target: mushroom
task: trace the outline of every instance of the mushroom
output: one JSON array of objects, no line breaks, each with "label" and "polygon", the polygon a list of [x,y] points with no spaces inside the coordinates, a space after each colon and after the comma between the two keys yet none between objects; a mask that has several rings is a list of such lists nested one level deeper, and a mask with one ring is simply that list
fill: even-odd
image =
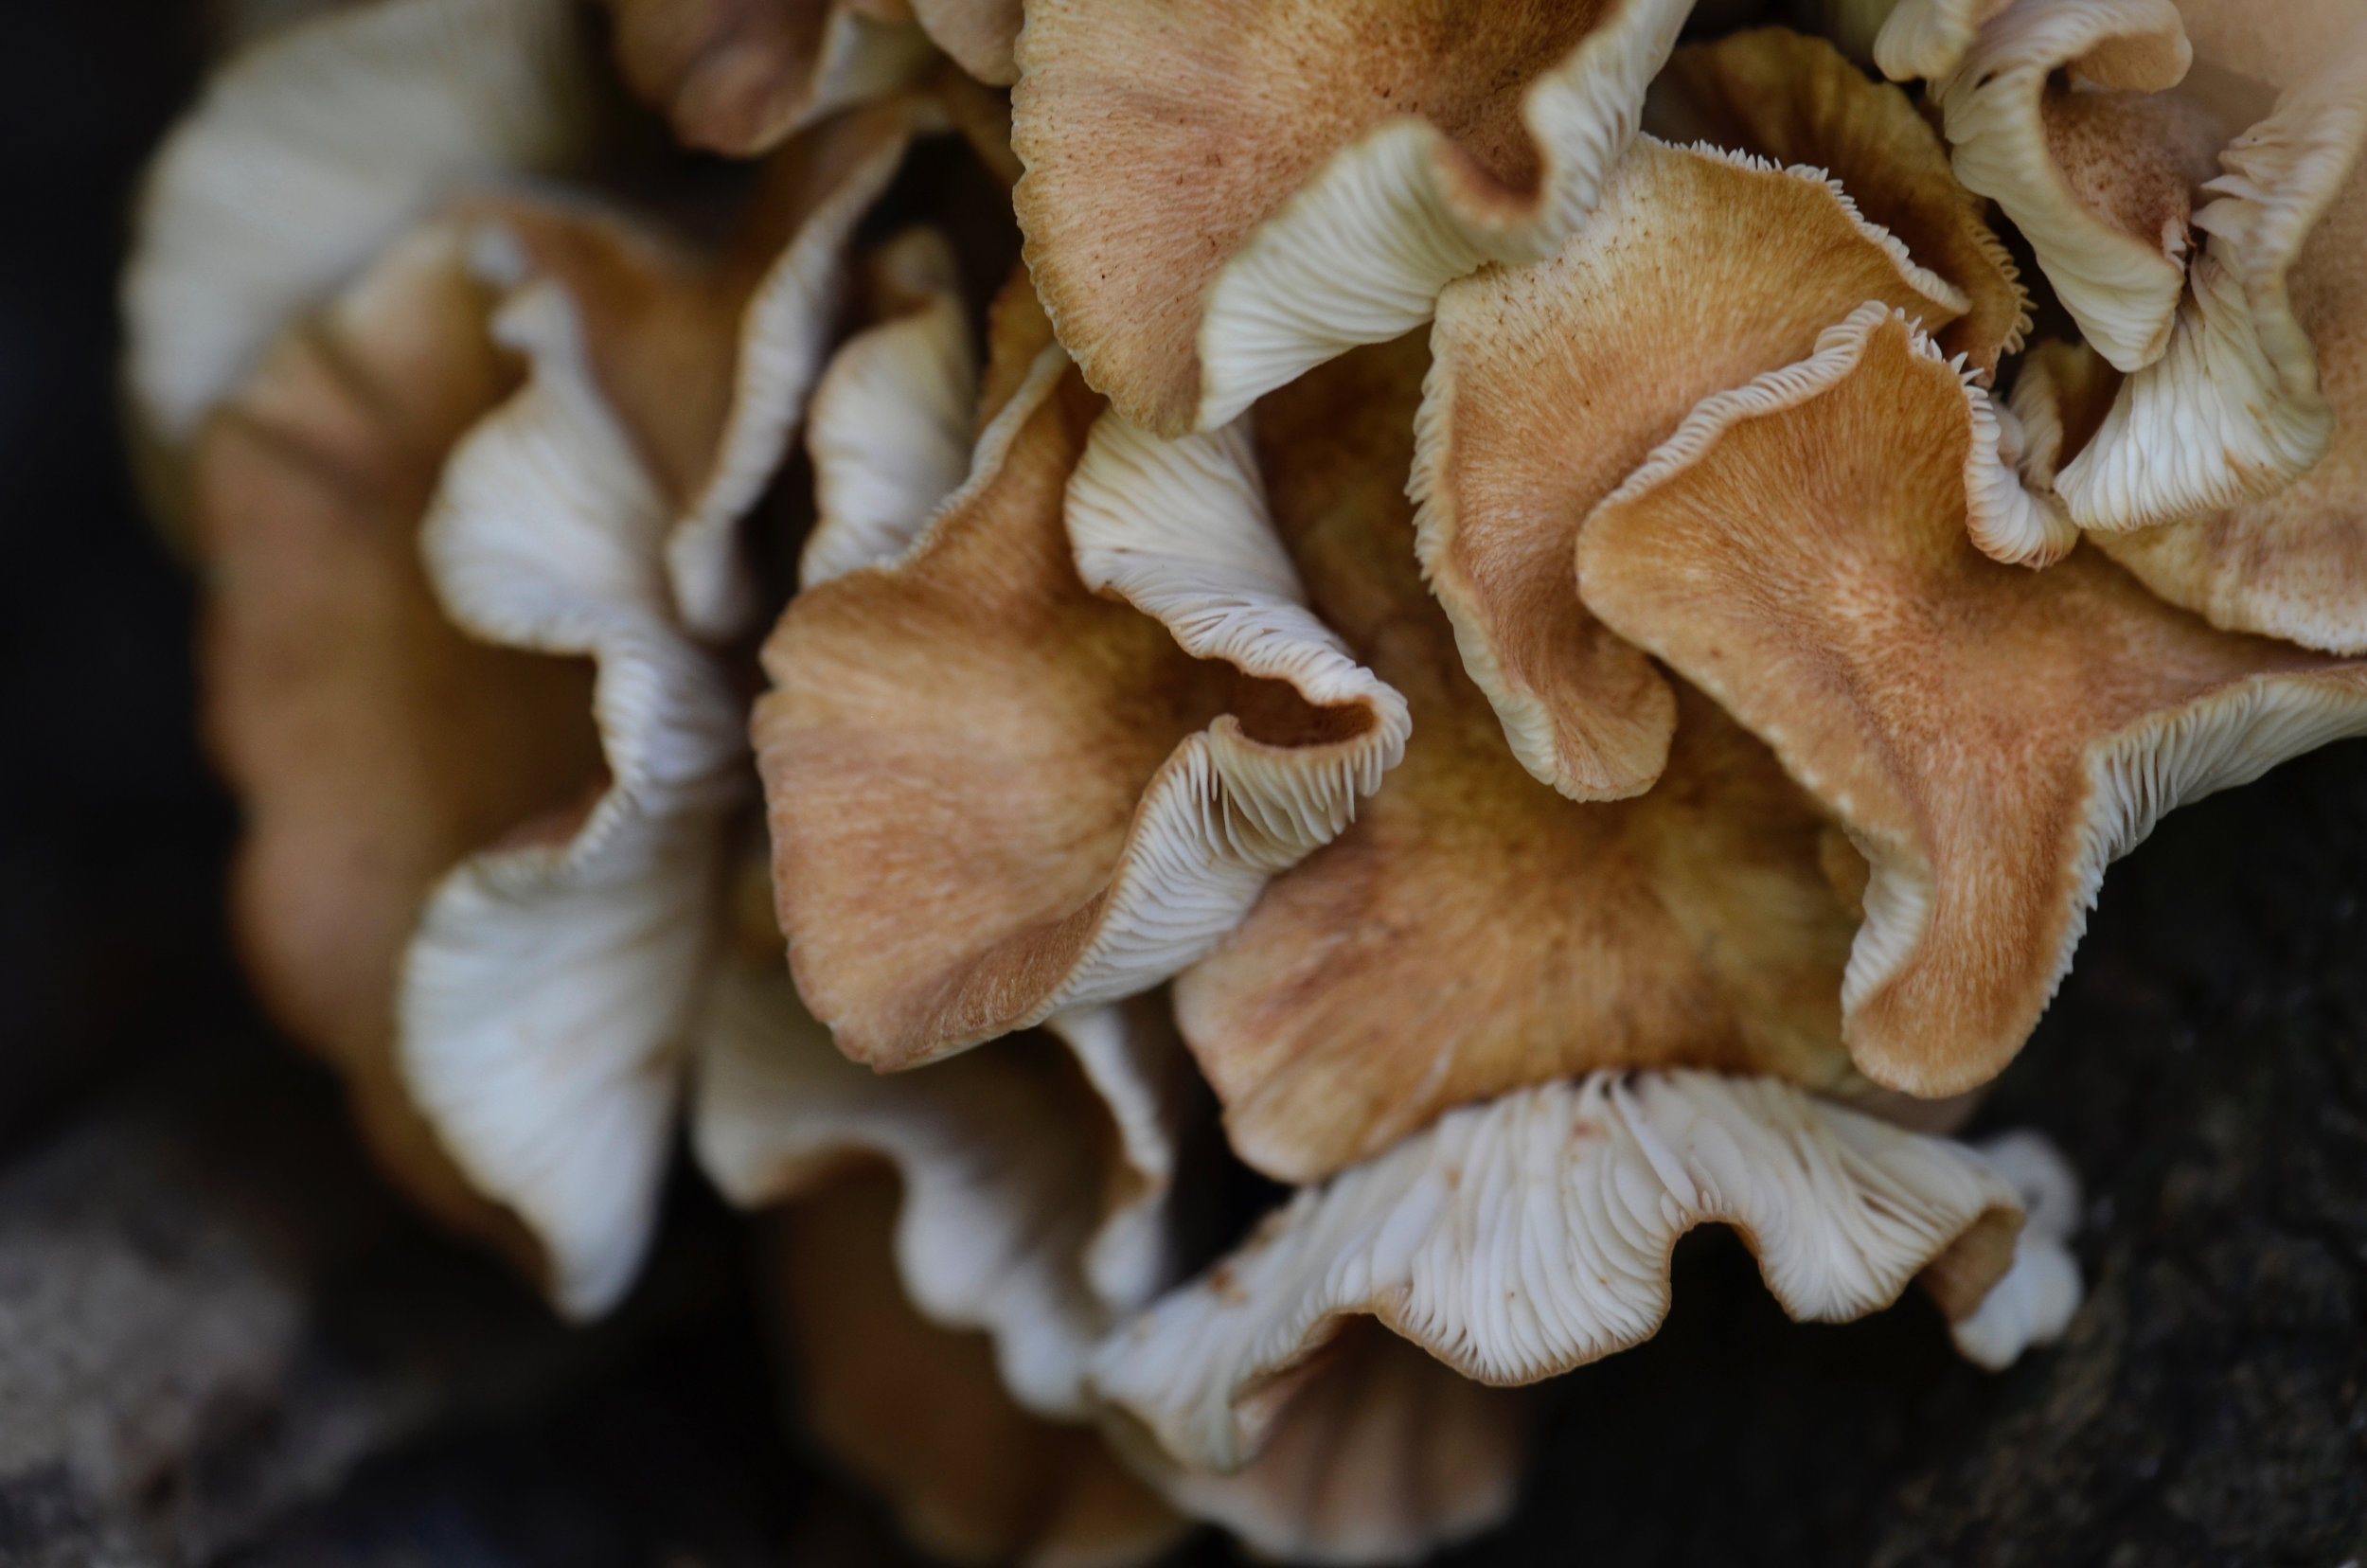
[{"label": "mushroom", "polygon": [[495,296],[470,271],[462,230],[446,224],[416,231],[277,345],[210,418],[192,462],[197,547],[211,566],[201,628],[206,742],[247,814],[232,881],[233,925],[244,963],[274,1019],[343,1070],[361,1127],[384,1166],[418,1202],[453,1227],[492,1241],[533,1273],[543,1269],[535,1242],[515,1216],[479,1195],[453,1164],[403,1088],[395,1061],[397,980],[418,912],[439,876],[468,854],[536,824],[561,818],[602,781],[589,668],[579,660],[484,645],[446,617],[418,559],[418,531],[449,445],[510,393],[518,375],[489,335]]},{"label": "mushroom", "polygon": [[129,392],[145,435],[179,453],[196,438],[207,414],[239,387],[286,324],[327,300],[451,190],[469,184],[569,171],[586,153],[594,91],[586,44],[566,0],[390,0],[295,25],[242,52],[210,80],[195,109],[168,135],[142,185],[136,243],[123,280]]},{"label": "mushroom", "polygon": [[[1002,1382],[1019,1404],[1040,1416],[1078,1419],[1089,1414],[1082,1388],[1084,1361],[1117,1306],[1097,1296],[1085,1266],[1089,1244],[1123,1204],[1105,1209],[1105,1192],[1134,1198],[1148,1183],[1114,1185],[1105,1176],[1106,1145],[1124,1162],[1125,1143],[1098,1136],[1095,1093],[1061,1043],[1040,1037],[1012,1040],[922,1073],[879,1077],[845,1060],[794,995],[785,972],[735,956],[721,969],[699,1033],[699,1085],[692,1124],[699,1161],[725,1196],[741,1208],[762,1208],[819,1188],[851,1164],[884,1163],[898,1173],[903,1193],[895,1234],[898,1267],[916,1307],[934,1324],[989,1332]],[[1167,1172],[1135,1170],[1156,1182],[1162,1203]]]},{"label": "mushroom", "polygon": [[1246,1469],[1219,1474],[1180,1465],[1123,1412],[1107,1422],[1112,1444],[1176,1508],[1230,1531],[1254,1552],[1276,1560],[1319,1564],[1413,1563],[1505,1521],[1513,1510],[1527,1455],[1530,1412],[1522,1393],[1476,1383],[1402,1339],[1360,1319],[1252,1398],[1264,1409],[1262,1448]]},{"label": "mushroom", "polygon": [[[1100,1414],[1079,1382],[1087,1358],[1112,1324],[1174,1281],[1168,1194],[1178,1141],[1197,1093],[1157,997],[1056,1017],[1049,1039],[1023,1036],[921,1072],[877,1077],[845,1061],[781,976],[742,953],[725,964],[702,1027],[694,1140],[702,1163],[729,1199],[746,1208],[787,1204],[782,1287],[807,1417],[832,1451],[896,1500],[917,1540],[962,1557],[1071,1558],[1103,1536],[1112,1561],[1145,1555],[1172,1532],[1112,1475],[1109,1455],[1082,1419]],[[1126,1464],[1172,1506],[1310,1560],[1402,1560],[1503,1517],[1520,1470],[1524,1424],[1518,1405],[1398,1346],[1377,1343],[1308,1369],[1265,1458],[1243,1474],[1196,1472],[1118,1429]]]},{"label": "mushroom", "polygon": [[1794,1318],[1839,1321],[1888,1306],[1921,1270],[1945,1256],[1957,1287],[2003,1274],[2021,1209],[2012,1186],[1965,1147],[1892,1128],[1775,1081],[1678,1071],[1591,1074],[1460,1109],[1376,1159],[1301,1192],[1203,1278],[1166,1295],[1095,1355],[1095,1388],[1138,1419],[1183,1463],[1224,1472],[1254,1461],[1277,1413],[1272,1394],[1355,1316],[1369,1316],[1477,1381],[1529,1383],[1638,1343],[1654,1333],[1668,1309],[1668,1259],[1679,1235],[1702,1221],[1732,1223],[1754,1250],[1771,1291]]},{"label": "mushroom", "polygon": [[1963,353],[1986,385],[2002,355],[2018,352],[2030,321],[2018,269],[1984,219],[1984,205],[1954,179],[1945,145],[1901,91],[1870,80],[1829,44],[1779,27],[1764,27],[1679,48],[1650,88],[1642,123],[1646,132],[1674,143],[1703,141],[1787,165],[1825,170],[1863,219],[1904,245],[1908,257],[1962,294],[1963,313],[1932,312],[1925,326],[1949,353]]},{"label": "mushroom", "polygon": [[2192,188],[2205,179],[2228,128],[2190,97],[2166,93],[2186,76],[2192,54],[2172,0],[2020,0],[1985,26],[1957,68],[1932,84],[1959,177],[1971,190],[1995,199],[2026,238],[2061,302],[2091,344],[2118,369],[2134,370],[2162,356],[2185,276]]},{"label": "mushroom", "polygon": [[[2318,56],[2282,61],[2275,109],[2219,153],[2226,172],[2203,187],[2216,197],[2195,219],[2208,234],[2162,360],[2122,382],[2095,435],[2065,460],[2055,482],[2072,516],[2157,591],[2231,629],[2264,632],[2350,652],[2367,647],[2367,628],[2344,589],[2358,572],[2352,538],[2367,403],[2358,395],[2363,355],[2358,281],[2367,222],[2367,21]],[[2152,536],[2133,531],[2169,524]]]},{"label": "mushroom", "polygon": [[[2024,1212],[2023,1223],[2016,1235],[2013,1263],[1997,1282],[1973,1297],[1979,1304],[1969,1311],[1951,1312],[1950,1334],[1960,1354],[1988,1370],[2003,1370],[2029,1346],[2055,1343],[2068,1327],[2083,1294],[2078,1266],[2065,1243],[2078,1226],[2081,1189],[2077,1174],[2044,1134],[2017,1129],[1976,1143],[1975,1150],[2020,1193]],[[1950,1282],[1968,1290],[1976,1281]]]},{"label": "mushroom", "polygon": [[1176,983],[1179,1024],[1223,1105],[1228,1136],[1246,1162],[1276,1178],[1304,1183],[1376,1154],[1455,1105],[1604,1066],[1687,1065],[1777,1073],[1829,1090],[1859,1086],[1841,1044],[1837,997],[1852,918],[1825,869],[1834,850],[1818,812],[1765,749],[1682,684],[1669,764],[1651,792],[1625,802],[1569,802],[1525,775],[1458,658],[1451,630],[1420,583],[1408,547],[1411,506],[1395,479],[1411,461],[1412,412],[1425,386],[1423,347],[1415,337],[1347,355],[1264,400],[1255,415],[1276,522],[1322,615],[1378,675],[1406,695],[1414,720],[1405,757],[1338,840],[1275,879],[1236,932]]},{"label": "mushroom", "polygon": [[895,1180],[882,1170],[845,1171],[769,1220],[762,1234],[762,1256],[781,1349],[805,1426],[836,1461],[888,1499],[905,1534],[933,1556],[952,1562],[1111,1568],[1149,1559],[1175,1543],[1187,1525],[1112,1453],[1091,1427],[1032,1416],[1005,1392],[984,1335],[947,1328],[922,1315],[908,1297],[891,1243],[899,1199]]},{"label": "mushroom", "polygon": [[[1272,543],[1237,434],[1169,451],[1106,420],[1020,283],[998,309],[987,383],[991,398],[1029,366],[981,435],[969,477],[900,559],[823,581],[792,601],[764,651],[774,689],[758,703],[753,726],[770,806],[780,912],[799,989],[851,1057],[882,1068],[912,1066],[1078,1007],[1148,989],[1196,957],[1247,908],[1267,876],[1336,833],[1403,745],[1402,702],[1353,664],[1297,601],[1287,561]],[[1105,473],[1137,472],[1155,464],[1162,481],[1100,504]]]},{"label": "mushroom", "polygon": [[1166,437],[1222,427],[1263,393],[1355,344],[1390,340],[1426,319],[1441,285],[1488,260],[1529,261],[1551,254],[1583,221],[1633,133],[1646,84],[1665,60],[1692,0],[1595,0],[1557,7],[1317,0],[1171,6],[1153,0],[1041,0],[1028,9],[1014,98],[1014,146],[1028,171],[1014,193],[1029,266],[1061,338],[1087,379],[1126,419]]},{"label": "mushroom", "polygon": [[[749,795],[739,701],[712,641],[731,636],[756,606],[737,527],[773,476],[836,322],[846,243],[919,134],[992,129],[954,80],[831,120],[770,161],[730,243],[707,257],[581,196],[494,194],[483,188],[579,150],[585,83],[568,18],[404,0],[319,21],[258,50],[220,82],[153,172],[132,284],[134,386],[160,432],[206,417],[193,457],[202,547],[221,584],[209,607],[209,728],[253,821],[239,873],[244,941],[274,1012],[347,1066],[374,1141],[434,1209],[505,1247],[575,1316],[604,1310],[629,1285],[649,1238],[670,1140],[679,1042],[711,955],[726,820]],[[293,256],[234,242],[258,167],[358,189],[316,204]],[[348,292],[250,377],[239,335],[341,283]],[[359,281],[340,273],[401,222],[415,224]],[[357,141],[339,85],[351,75],[376,139]],[[184,314],[238,330],[152,335]],[[220,376],[248,381],[222,405]]]},{"label": "mushroom", "polygon": [[670,1140],[678,1077],[674,1058],[712,952],[727,813],[745,797],[739,710],[723,668],[685,635],[675,620],[664,553],[671,514],[599,387],[573,294],[491,243],[506,231],[487,228],[485,264],[514,285],[492,328],[529,365],[525,385],[467,435],[450,457],[419,543],[441,607],[456,628],[487,644],[591,660],[605,785],[574,811],[471,854],[442,877],[426,900],[404,958],[398,1006],[398,1057],[409,1090],[473,1185],[517,1211],[544,1245],[556,1304],[578,1316],[606,1310],[632,1282],[649,1240]]},{"label": "mushroom", "polygon": [[1582,526],[1577,551],[1580,594],[1594,614],[1714,696],[1831,811],[1872,868],[1842,994],[1844,1035],[1855,1061],[1877,1082],[1931,1097],[1986,1081],[2019,1050],[2068,965],[2105,867],[2179,803],[2253,777],[2286,757],[2367,726],[2367,668],[2213,629],[2155,598],[2098,554],[2081,549],[2038,574],[2002,565],[1973,547],[1966,519],[1983,490],[2002,482],[1985,398],[1888,307],[1871,302],[1832,331],[1812,359],[1711,399]]},{"label": "mushroom", "polygon": [[2009,6],[2010,0],[1871,0],[1862,10],[1879,13],[1873,21],[1872,59],[1892,80],[1936,80],[1955,71],[1982,26]]},{"label": "mushroom", "polygon": [[1704,397],[1806,355],[1820,331],[1870,295],[1913,309],[1940,326],[1963,315],[1965,294],[1911,259],[1897,240],[1868,224],[1821,174],[1709,151],[1666,148],[1645,138],[1634,145],[1610,180],[1594,216],[1553,258],[1523,267],[1490,266],[1441,292],[1412,470],[1421,564],[1453,625],[1465,666],[1494,705],[1514,754],[1532,775],[1576,800],[1620,798],[1646,790],[1663,768],[1676,714],[1671,693],[1642,652],[1607,632],[1576,599],[1570,555],[1577,522]]},{"label": "mushroom", "polygon": [[666,113],[678,136],[691,146],[737,156],[759,155],[829,116],[914,85],[928,76],[940,49],[975,81],[1005,87],[1017,79],[1012,50],[1022,19],[1018,0],[606,0],[614,17],[614,51],[618,68],[638,98]]}]

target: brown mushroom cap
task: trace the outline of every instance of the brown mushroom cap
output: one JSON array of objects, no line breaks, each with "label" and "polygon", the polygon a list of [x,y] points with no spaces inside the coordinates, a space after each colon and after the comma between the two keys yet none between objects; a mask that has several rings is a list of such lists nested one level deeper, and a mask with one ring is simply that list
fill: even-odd
[{"label": "brown mushroom cap", "polygon": [[901,0],[607,0],[614,18],[614,49],[621,73],[637,96],[667,115],[678,136],[690,145],[735,156],[767,151],[801,129],[839,110],[888,94],[918,78],[931,57],[928,38]]},{"label": "brown mushroom cap", "polygon": [[1665,148],[1645,139],[1630,148],[1590,221],[1554,258],[1522,267],[1488,267],[1441,292],[1413,470],[1421,563],[1454,626],[1466,666],[1496,708],[1515,755],[1535,776],[1575,799],[1619,798],[1647,789],[1664,763],[1676,713],[1667,688],[1642,653],[1603,628],[1576,599],[1570,552],[1578,522],[1705,397],[1806,355],[1821,331],[1867,297],[1882,297],[1942,324],[1961,314],[1963,295],[1909,259],[1896,241],[1868,226],[1820,175],[1711,151]]},{"label": "brown mushroom cap", "polygon": [[[1986,383],[2001,355],[2017,352],[2030,324],[2018,270],[1984,219],[1984,204],[1955,181],[1944,143],[1900,90],[1870,80],[1824,40],[1769,27],[1679,49],[1651,86],[1643,119],[1646,132],[1674,143],[1703,141],[1789,166],[1807,166],[1829,173],[1863,218],[1902,242],[1910,258],[1962,293],[1965,311],[1949,322],[1934,312],[1925,325],[1948,352],[1963,354]],[[1780,298],[1781,287],[1770,287],[1766,297]]]},{"label": "brown mushroom cap", "polygon": [[1967,496],[1985,457],[1977,419],[1985,401],[1903,322],[1869,304],[1809,361],[1708,401],[1585,526],[1578,545],[1580,592],[1597,615],[1697,683],[1774,749],[1788,770],[1832,811],[1873,867],[1842,995],[1846,1038],[1857,1063],[1880,1083],[1926,1096],[1950,1095],[1988,1079],[2018,1051],[2065,971],[2106,864],[2143,838],[2162,812],[2340,735],[2367,729],[2367,668],[2213,630],[2155,599],[2102,557],[2082,550],[2042,573],[1990,561],[1966,537]]},{"label": "brown mushroom cap", "polygon": [[1406,757],[1338,840],[1274,880],[1237,931],[1177,983],[1179,1023],[1223,1104],[1232,1143],[1250,1164],[1286,1180],[1308,1181],[1380,1151],[1456,1104],[1600,1066],[1676,1063],[1774,1072],[1829,1088],[1853,1078],[1839,1039],[1838,988],[1852,918],[1824,871],[1824,829],[1814,808],[1762,747],[1688,689],[1682,692],[1670,765],[1652,792],[1626,802],[1574,804],[1536,782],[1516,764],[1481,693],[1464,675],[1451,632],[1413,568],[1407,502],[1399,489],[1425,359],[1418,338],[1352,353],[1264,400],[1255,418],[1277,525],[1308,584],[1316,609],[1414,708]]},{"label": "brown mushroom cap", "polygon": [[539,824],[570,818],[604,776],[586,662],[488,646],[452,625],[420,566],[418,533],[448,449],[515,387],[519,371],[487,330],[495,296],[470,273],[460,231],[429,227],[395,246],[319,316],[291,330],[207,424],[195,453],[198,543],[208,569],[203,630],[205,728],[211,752],[244,806],[247,826],[233,875],[234,921],[249,971],[276,1019],[345,1070],[365,1133],[396,1177],[446,1223],[494,1239],[534,1273],[544,1264],[518,1219],[471,1189],[408,1098],[395,1067],[397,973],[430,890],[454,864]]},{"label": "brown mushroom cap", "polygon": [[[969,479],[902,560],[824,582],[792,601],[764,653],[776,689],[758,704],[754,726],[771,808],[780,912],[800,989],[851,1057],[883,1067],[911,1066],[1078,1006],[1148,989],[1196,957],[1243,912],[1267,876],[1335,832],[1402,743],[1402,709],[1392,692],[1359,673],[1268,570],[1278,552],[1261,542],[1254,475],[1237,469],[1238,443],[1212,437],[1176,454],[1111,424],[1035,314],[1005,310],[986,383],[997,396],[1014,358],[1033,367],[982,436]],[[1093,537],[1073,546],[1063,514],[1073,478],[1095,497]],[[1192,469],[1201,481],[1161,488]]]},{"label": "brown mushroom cap", "polygon": [[839,347],[817,381],[806,419],[807,445],[814,474],[814,522],[800,554],[799,581],[808,588],[862,566],[892,561],[913,543],[939,503],[959,486],[968,469],[979,399],[979,368],[950,246],[934,230],[916,229],[901,236],[870,259],[873,321]]},{"label": "brown mushroom cap", "polygon": [[1464,1108],[1368,1163],[1304,1191],[1200,1281],[1167,1295],[1095,1353],[1094,1384],[1183,1462],[1222,1472],[1258,1456],[1277,1413],[1270,1393],[1355,1316],[1371,1316],[1470,1378],[1496,1385],[1531,1382],[1636,1344],[1655,1332],[1668,1309],[1668,1257],[1680,1234],[1700,1222],[1732,1223],[1754,1250],[1771,1292],[1796,1319],[1844,1321],[1890,1304],[1920,1269],[1962,1248],[1950,1273],[1963,1287],[1984,1257],[1992,1279],[2006,1267],[2021,1209],[2014,1189],[1965,1147],[1899,1131],[1768,1079],[1647,1072],[1595,1074]]},{"label": "brown mushroom cap", "polygon": [[1087,377],[1129,420],[1166,436],[1217,427],[1297,373],[1356,344],[1393,338],[1427,318],[1439,286],[1490,259],[1529,260],[1549,254],[1580,223],[1633,132],[1646,83],[1665,59],[1691,0],[1489,0],[1485,4],[1231,0],[1179,8],[1153,0],[1045,0],[1029,8],[1014,99],[1014,145],[1029,170],[1014,194],[1030,268],[1061,337]]}]

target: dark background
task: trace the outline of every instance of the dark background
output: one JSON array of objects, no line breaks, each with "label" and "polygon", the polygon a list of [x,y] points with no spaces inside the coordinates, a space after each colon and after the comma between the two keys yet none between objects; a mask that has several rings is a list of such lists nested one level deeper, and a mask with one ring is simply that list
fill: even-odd
[{"label": "dark background", "polygon": [[[116,431],[115,282],[138,165],[195,84],[213,25],[198,6],[163,0],[8,0],[0,61],[0,166],[12,221],[0,249],[0,1564],[458,1565],[491,1568],[868,1563],[900,1560],[874,1506],[821,1474],[780,1426],[737,1226],[685,1176],[657,1268],[622,1314],[594,1332],[563,1332],[498,1272],[432,1236],[383,1192],[350,1146],[334,1084],[260,1024],[226,954],[218,906],[235,815],[206,773],[192,728],[191,579],[144,524]],[[1474,1564],[1880,1564],[2313,1565],[2367,1562],[2367,745],[2348,743],[2179,815],[2111,876],[2072,982],[1983,1120],[2046,1129],[2081,1167],[2091,1197],[2080,1250],[2091,1294],[2066,1343],[1994,1378],[1958,1363],[1921,1298],[1845,1328],[1789,1325],[1724,1233],[1696,1235],[1681,1249],[1674,1316],[1657,1341],[1558,1381],[1522,1514],[1456,1558]],[[1221,1562],[1229,1549],[1203,1537],[1185,1555]]]}]

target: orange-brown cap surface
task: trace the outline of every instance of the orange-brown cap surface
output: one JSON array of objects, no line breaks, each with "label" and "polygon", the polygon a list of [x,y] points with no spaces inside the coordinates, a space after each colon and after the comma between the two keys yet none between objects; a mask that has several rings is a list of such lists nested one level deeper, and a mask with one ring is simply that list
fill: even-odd
[{"label": "orange-brown cap surface", "polygon": [[2092,551],[2035,573],[1990,561],[1966,537],[1967,495],[1993,462],[1979,430],[1984,400],[1904,323],[1869,305],[1809,361],[1713,400],[1581,529],[1580,591],[1599,615],[1696,682],[1766,741],[1839,820],[1873,866],[1843,994],[1846,1040],[1859,1065],[1879,1082],[1929,1096],[1956,1093],[1991,1078],[2020,1048],[2066,968],[2105,867],[2180,802],[2255,776],[2280,759],[2367,725],[2367,668],[2216,631],[2162,603]]}]

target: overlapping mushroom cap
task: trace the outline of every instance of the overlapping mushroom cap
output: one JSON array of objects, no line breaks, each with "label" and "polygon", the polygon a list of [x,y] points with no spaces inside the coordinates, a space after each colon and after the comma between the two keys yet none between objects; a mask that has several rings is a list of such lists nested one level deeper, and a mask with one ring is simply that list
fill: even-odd
[{"label": "overlapping mushroom cap", "polygon": [[1831,330],[1814,358],[1710,400],[1587,521],[1577,549],[1580,593],[1594,612],[1700,684],[1765,740],[1836,818],[1871,866],[1842,997],[1852,1055],[1877,1079],[1925,1096],[1949,1095],[1987,1080],[2019,1050],[2065,971],[2107,864],[2143,838],[2165,811],[2341,735],[2367,732],[2367,667],[2217,630],[2160,601],[2091,550],[2038,573],[1996,563],[1973,545],[1967,512],[1997,463],[1981,393],[1903,320],[1871,303]]},{"label": "overlapping mushroom cap", "polygon": [[1260,394],[1351,346],[1393,338],[1427,318],[1441,285],[1490,259],[1529,259],[1548,253],[1583,222],[1633,133],[1646,83],[1669,53],[1691,0],[1592,0],[1404,7],[1323,0],[1168,7],[1147,1],[1037,0],[1020,42],[1013,145],[1029,169],[1015,196],[1037,287],[1085,376],[1130,420],[1168,436],[1224,425]]},{"label": "overlapping mushroom cap", "polygon": [[[2174,806],[2367,722],[2361,291],[2367,27],[2333,0],[2294,0],[2269,28],[2233,0],[1839,0],[1832,44],[1772,27],[1676,45],[1684,0],[1402,8],[1253,0],[1181,9],[1130,0],[610,0],[606,51],[569,6],[381,0],[281,37],[224,75],[158,163],[128,291],[133,404],[207,571],[207,729],[250,817],[237,892],[248,960],[274,1011],[346,1068],[370,1137],[425,1203],[513,1254],[573,1313],[613,1304],[646,1251],[679,1111],[705,1178],[762,1221],[782,1342],[809,1426],[936,1552],[970,1560],[1138,1561],[1201,1519],[1291,1560],[1404,1561],[1504,1517],[1522,1466],[1531,1404],[1512,1390],[1652,1334],[1684,1229],[1732,1224],[1795,1316],[1860,1316],[1921,1281],[1966,1356],[1994,1367],[2061,1331],[2077,1299],[2075,1180],[2041,1140],[1943,1138],[2026,1041],[2070,961],[2104,868]],[[908,152],[940,131],[976,151],[957,177]],[[1248,1224],[1239,1163],[1294,1188]],[[685,161],[629,96],[691,145],[761,162]]]}]

